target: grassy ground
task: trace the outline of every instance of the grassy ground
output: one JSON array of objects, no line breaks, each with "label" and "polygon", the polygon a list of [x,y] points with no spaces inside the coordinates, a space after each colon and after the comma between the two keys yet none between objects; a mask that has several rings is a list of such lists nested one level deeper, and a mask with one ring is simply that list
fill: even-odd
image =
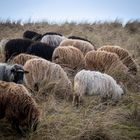
[{"label": "grassy ground", "polygon": [[[0,140],[10,139],[8,140],[17,139],[23,139],[36,140],[40,139],[45,140],[140,140],[140,68],[136,76],[127,76],[126,81],[127,93],[119,103],[115,104],[110,101],[102,103],[98,97],[86,97],[83,105],[78,108],[72,106],[71,102],[61,101],[56,100],[51,94],[46,101],[37,101],[39,105],[42,110],[41,122],[37,130],[37,132],[28,134],[25,138],[22,138],[13,131],[8,123],[4,120],[0,120]],[[97,22],[92,24],[84,23],[80,24],[72,23],[65,23],[61,25],[53,24],[49,24],[46,22],[34,23],[28,23],[23,26],[17,23],[12,23],[8,22],[0,23],[0,40],[6,38],[21,38],[24,31],[27,30],[32,30],[36,31],[40,33],[44,33],[49,31],[53,31],[61,33],[66,36],[73,35],[84,37],[90,40],[97,48],[103,45],[110,44],[114,45],[118,45],[122,47],[127,49],[135,60],[139,68],[140,64],[140,22],[138,21],[128,22],[125,27],[119,22],[116,21],[111,23],[104,22],[104,23]]]}]

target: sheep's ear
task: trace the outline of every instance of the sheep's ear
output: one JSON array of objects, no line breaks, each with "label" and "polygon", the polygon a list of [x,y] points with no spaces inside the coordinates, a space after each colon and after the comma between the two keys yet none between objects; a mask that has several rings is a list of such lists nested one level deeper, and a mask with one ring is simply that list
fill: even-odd
[{"label": "sheep's ear", "polygon": [[30,73],[29,72],[29,71],[24,70],[24,74]]}]

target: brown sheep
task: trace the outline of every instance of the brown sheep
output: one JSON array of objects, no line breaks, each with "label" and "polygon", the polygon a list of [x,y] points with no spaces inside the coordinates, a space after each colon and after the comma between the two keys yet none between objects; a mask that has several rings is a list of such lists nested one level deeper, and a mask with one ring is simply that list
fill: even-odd
[{"label": "brown sheep", "polygon": [[36,128],[40,120],[40,111],[38,108],[36,103],[27,90],[24,86],[20,84],[16,84],[12,82],[8,82],[0,81],[0,119],[5,118],[11,123],[12,127],[12,128],[16,129],[17,132],[21,134],[24,134],[28,130],[32,130],[32,131],[36,130]]},{"label": "brown sheep", "polygon": [[9,62],[7,63],[14,64],[19,64],[24,65],[25,64],[27,60],[35,58],[40,58],[40,57],[33,55],[22,53],[18,55],[9,60]]},{"label": "brown sheep", "polygon": [[52,57],[52,62],[56,63],[62,66],[63,67],[69,67],[69,68],[77,70],[77,69],[81,69],[84,65],[84,57],[81,51],[78,49],[72,46],[62,46],[64,47],[59,47],[55,49]]},{"label": "brown sheep", "polygon": [[72,87],[71,83],[67,76],[67,75],[62,68],[58,64],[52,63],[44,59],[31,59],[27,61],[24,66],[24,69],[28,70],[29,72],[28,74],[24,75],[24,79],[25,83],[28,87],[30,89],[36,93],[37,92],[38,92],[37,95],[41,95],[39,94],[45,95],[49,92],[48,89],[52,89],[50,90],[57,95],[62,98],[67,97],[66,95],[71,93]]},{"label": "brown sheep", "polygon": [[66,39],[62,41],[59,46],[73,46],[79,49],[80,51],[81,49],[81,51],[84,55],[88,52],[92,50],[95,50],[95,48],[92,44],[88,42],[83,40],[73,39]]},{"label": "brown sheep", "polygon": [[122,60],[123,64],[127,66],[130,72],[135,75],[137,72],[137,66],[133,59],[130,55],[128,51],[127,50],[120,47],[121,46],[117,46],[105,45],[107,46],[103,46],[98,49],[98,51],[105,51],[115,53],[119,56],[120,60]]},{"label": "brown sheep", "polygon": [[0,50],[1,62],[5,62],[5,47],[6,43],[10,40],[8,39],[2,39],[0,42]]},{"label": "brown sheep", "polygon": [[117,68],[121,69],[122,67],[122,69],[127,71],[126,67],[123,64],[117,55],[117,54],[104,51],[91,51],[87,53],[85,57],[85,68],[89,70],[97,70],[101,72],[104,72],[109,73],[111,69],[112,71],[113,69],[113,71],[117,69]]}]

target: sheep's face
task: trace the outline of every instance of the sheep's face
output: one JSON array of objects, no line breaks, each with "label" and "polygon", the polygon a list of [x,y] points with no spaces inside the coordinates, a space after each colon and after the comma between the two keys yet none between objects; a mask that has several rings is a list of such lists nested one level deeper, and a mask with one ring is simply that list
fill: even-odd
[{"label": "sheep's face", "polygon": [[25,71],[21,65],[14,65],[11,69],[10,81],[20,84],[24,83],[23,82],[23,77],[25,73],[29,73],[26,71]]},{"label": "sheep's face", "polygon": [[122,89],[119,94],[118,92],[118,98],[121,99],[124,94],[124,91]]},{"label": "sheep's face", "polygon": [[112,99],[115,101],[120,101],[118,100],[122,99],[122,97],[125,93],[125,91],[122,86],[123,85],[119,85],[117,90],[113,95]]}]

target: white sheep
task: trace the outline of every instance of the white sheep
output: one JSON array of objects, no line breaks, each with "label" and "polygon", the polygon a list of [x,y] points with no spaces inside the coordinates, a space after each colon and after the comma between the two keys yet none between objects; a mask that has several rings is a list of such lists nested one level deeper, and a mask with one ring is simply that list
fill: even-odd
[{"label": "white sheep", "polygon": [[50,35],[52,34],[43,36],[43,39],[42,37],[41,42],[46,44],[50,46],[57,47],[58,47],[62,40],[66,39],[65,38],[64,36],[56,35]]},{"label": "white sheep", "polygon": [[81,70],[83,71],[78,72],[75,77],[74,80],[74,89],[73,104],[77,98],[78,104],[83,96],[84,95],[97,95],[101,96],[102,99],[106,99],[110,98],[115,101],[117,101],[121,98],[124,93],[124,91],[121,86],[117,84],[115,80],[110,76],[104,73],[101,73],[97,71]]}]

